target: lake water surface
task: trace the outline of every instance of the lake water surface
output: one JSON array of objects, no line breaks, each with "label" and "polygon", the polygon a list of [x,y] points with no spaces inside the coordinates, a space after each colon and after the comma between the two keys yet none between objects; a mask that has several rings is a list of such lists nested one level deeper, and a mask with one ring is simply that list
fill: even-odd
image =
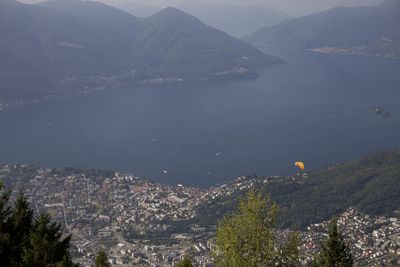
[{"label": "lake water surface", "polygon": [[[112,169],[133,172],[163,183],[182,183],[188,185],[212,185],[244,175],[253,173],[271,175],[295,173],[294,161],[303,160],[307,169],[319,168],[358,157],[380,150],[390,150],[400,146],[400,61],[371,57],[326,55],[295,51],[280,51],[270,48],[266,52],[278,55],[287,60],[287,64],[261,71],[258,79],[224,84],[204,85],[178,85],[153,88],[127,88],[123,90],[103,92],[88,96],[57,100],[48,103],[25,106],[0,112],[0,161],[7,163],[29,163],[49,167],[72,167]],[[371,112],[374,106],[383,106],[393,115],[386,119]]]}]

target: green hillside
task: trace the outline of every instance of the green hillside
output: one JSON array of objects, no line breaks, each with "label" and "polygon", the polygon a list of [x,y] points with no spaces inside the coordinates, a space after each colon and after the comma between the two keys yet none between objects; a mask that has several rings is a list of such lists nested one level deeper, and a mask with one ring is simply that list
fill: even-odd
[{"label": "green hillside", "polygon": [[[381,152],[359,159],[335,165],[325,169],[307,172],[307,177],[298,178],[293,182],[287,182],[292,179],[284,179],[285,182],[279,181],[263,185],[263,177],[249,178],[254,179],[253,188],[271,194],[273,200],[277,201],[281,210],[281,225],[285,227],[305,227],[312,223],[317,223],[325,220],[344,211],[349,207],[354,207],[363,212],[369,214],[391,216],[396,210],[400,210],[400,189],[399,185],[400,177],[400,149],[389,152]],[[204,223],[210,223],[224,214],[231,211],[232,205],[236,205],[239,196],[244,194],[244,191],[236,191],[233,195],[210,201],[201,208],[203,210],[199,218]]]}]

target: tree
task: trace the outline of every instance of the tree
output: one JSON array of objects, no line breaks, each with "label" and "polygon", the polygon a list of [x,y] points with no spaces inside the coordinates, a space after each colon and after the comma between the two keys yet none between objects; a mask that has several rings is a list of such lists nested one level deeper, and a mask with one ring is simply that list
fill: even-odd
[{"label": "tree", "polygon": [[29,245],[24,248],[22,257],[22,261],[25,266],[37,267],[60,263],[64,261],[65,257],[69,257],[69,246],[71,237],[70,235],[62,239],[63,235],[61,225],[55,222],[52,222],[49,214],[40,214],[35,220],[30,233],[29,240]]},{"label": "tree", "polygon": [[10,192],[3,189],[3,185],[0,180],[0,266],[11,266],[11,258],[10,256],[11,252],[10,248],[11,246],[10,233],[12,233],[12,223],[11,218],[12,210],[10,206],[9,207]]},{"label": "tree", "polygon": [[17,267],[22,260],[23,247],[29,244],[30,231],[32,227],[33,217],[33,210],[29,207],[29,203],[26,197],[23,193],[20,193],[17,198],[13,208],[11,216],[12,228],[13,233],[10,237],[11,249],[10,258],[11,256],[13,263],[11,264]]},{"label": "tree", "polygon": [[350,249],[344,240],[343,236],[339,230],[338,227],[336,218],[331,220],[328,226],[328,235],[327,239],[323,242],[320,254],[318,255],[313,264],[316,266],[327,267],[350,267],[354,265],[354,261]]},{"label": "tree", "polygon": [[288,235],[288,239],[286,245],[281,248],[281,252],[279,255],[279,260],[277,265],[280,266],[295,266],[299,265],[300,253],[299,247],[300,243],[300,238],[298,233],[297,232],[293,232]]},{"label": "tree", "polygon": [[190,260],[189,260],[186,256],[183,260],[174,265],[174,267],[193,267],[193,266]]},{"label": "tree", "polygon": [[95,267],[110,267],[111,265],[108,261],[108,257],[104,249],[102,248],[100,248],[97,252],[96,258],[95,261]]},{"label": "tree", "polygon": [[216,262],[218,266],[244,266],[248,267],[271,266],[297,266],[299,262],[299,239],[296,233],[290,235],[286,242],[278,242],[276,227],[278,210],[277,204],[272,202],[269,195],[264,196],[259,193],[249,192],[245,198],[241,199],[237,211],[231,215],[224,218],[219,224],[216,236],[216,243],[217,249],[215,254],[216,258]]},{"label": "tree", "polygon": [[51,217],[47,214],[41,214],[34,219],[33,211],[30,207],[29,202],[25,195],[21,192],[17,197],[16,202],[10,205],[10,200],[11,192],[3,189],[2,183],[0,180],[0,266],[19,266],[23,267],[28,266],[33,267],[46,266],[69,267],[77,266],[72,262],[69,250],[70,240],[71,236],[63,237],[62,228],[60,224],[51,221]]}]

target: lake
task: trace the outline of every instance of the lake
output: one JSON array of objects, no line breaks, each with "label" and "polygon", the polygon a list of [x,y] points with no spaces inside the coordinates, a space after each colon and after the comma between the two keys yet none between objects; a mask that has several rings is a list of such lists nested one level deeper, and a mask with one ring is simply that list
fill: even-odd
[{"label": "lake", "polygon": [[[263,48],[268,53],[277,55],[286,60],[287,64],[260,71],[259,79],[220,84],[173,85],[149,88],[144,87],[102,92],[87,96],[55,100],[47,103],[27,105],[14,109],[0,112],[0,161],[6,163],[26,163],[49,167],[72,167],[111,169],[132,172],[162,183],[208,186],[232,179],[238,176],[256,173],[262,175],[283,175],[296,173],[295,161],[304,161],[307,169],[320,168],[382,150],[390,150],[400,146],[400,60],[394,60],[361,56],[327,55],[271,48]],[[393,115],[386,119],[372,112],[374,106],[383,106]]]}]

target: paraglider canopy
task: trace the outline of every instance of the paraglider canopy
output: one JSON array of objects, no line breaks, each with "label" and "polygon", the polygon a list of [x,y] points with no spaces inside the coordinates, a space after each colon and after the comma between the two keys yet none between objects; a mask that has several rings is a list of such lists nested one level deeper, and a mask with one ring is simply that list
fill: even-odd
[{"label": "paraglider canopy", "polygon": [[295,166],[296,166],[302,170],[303,172],[305,170],[305,166],[303,162],[295,162]]}]

